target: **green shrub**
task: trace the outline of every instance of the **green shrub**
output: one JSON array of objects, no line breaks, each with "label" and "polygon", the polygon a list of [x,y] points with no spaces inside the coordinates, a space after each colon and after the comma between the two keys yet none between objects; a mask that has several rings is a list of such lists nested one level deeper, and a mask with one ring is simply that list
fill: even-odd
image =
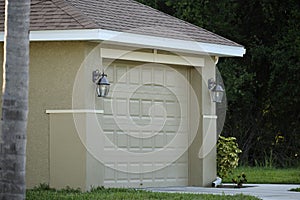
[{"label": "green shrub", "polygon": [[234,169],[238,166],[239,157],[238,154],[242,152],[238,147],[238,145],[235,137],[231,137],[225,138],[227,137],[220,136],[217,143],[217,173],[219,177],[224,178],[228,176],[232,171]]},{"label": "green shrub", "polygon": [[237,184],[237,187],[240,188],[242,187],[244,183],[247,183],[246,175],[243,173],[242,174],[237,176],[237,178],[233,178],[232,181],[233,183]]}]

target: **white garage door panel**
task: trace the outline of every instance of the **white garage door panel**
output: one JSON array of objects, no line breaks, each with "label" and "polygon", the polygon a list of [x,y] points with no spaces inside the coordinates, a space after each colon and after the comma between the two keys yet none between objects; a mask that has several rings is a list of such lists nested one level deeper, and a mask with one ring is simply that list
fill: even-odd
[{"label": "white garage door panel", "polygon": [[[155,186],[172,186],[176,185],[180,186],[187,185],[188,181],[187,175],[188,164],[187,166],[187,161],[181,163],[179,162],[174,163],[170,166],[161,170],[156,171],[151,173],[135,174],[125,173],[114,170],[110,168],[105,168],[105,187],[138,187],[142,186],[146,187]],[[118,167],[123,166],[129,167],[134,168],[138,170],[142,168],[152,167],[153,163],[143,163],[145,164],[133,163],[130,164],[126,163],[118,163]],[[113,168],[116,166],[112,163],[110,166]],[[159,166],[159,165],[163,166],[162,164],[156,163],[155,165]],[[186,156],[188,155],[183,155]]]},{"label": "white garage door panel", "polygon": [[[106,136],[103,148],[108,157],[105,170],[104,185],[108,187],[120,187],[161,186],[165,186],[188,185],[188,153],[184,151],[188,144],[188,85],[181,81],[183,79],[187,80],[188,74],[187,67],[175,68],[159,65],[147,65],[135,67],[133,64],[126,64],[119,62],[110,66],[106,71],[112,84],[110,93],[111,98],[104,98],[104,113],[101,125]],[[145,155],[145,153],[152,153],[158,151],[162,152],[159,156],[149,159],[149,162],[142,161],[133,155]],[[177,156],[173,163],[166,167],[166,160],[175,155],[179,151],[184,153]],[[116,152],[120,150],[133,153],[132,157]],[[128,171],[133,172],[137,173],[128,173]],[[150,173],[141,173],[146,171]]]}]

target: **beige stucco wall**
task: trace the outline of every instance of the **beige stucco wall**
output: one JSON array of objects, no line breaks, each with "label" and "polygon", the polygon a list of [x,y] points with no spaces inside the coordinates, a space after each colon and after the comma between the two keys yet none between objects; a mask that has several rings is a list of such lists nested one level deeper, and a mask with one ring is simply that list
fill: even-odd
[{"label": "beige stucco wall", "polygon": [[[60,188],[64,188],[68,186],[72,188],[80,188],[85,189],[86,185],[86,151],[82,143],[85,138],[79,138],[75,126],[73,116],[71,113],[62,113],[58,114],[50,114],[50,158],[49,156],[50,164],[50,178],[49,182],[51,187]],[[76,114],[79,119],[84,122],[86,119],[86,114]],[[83,122],[81,128],[85,129]]]},{"label": "beige stucco wall", "polygon": [[202,177],[202,181],[201,186],[211,186],[212,181],[214,181],[216,177],[216,145],[217,141],[216,126],[216,111],[216,103],[212,102],[208,88],[208,79],[213,78],[215,81],[215,76],[216,72],[214,60],[210,57],[206,57],[205,62],[205,66],[202,70],[202,85],[201,87],[203,91],[201,101],[201,112],[202,118],[201,122],[202,122],[201,126],[202,138],[201,143],[202,145],[199,152],[201,173]]},{"label": "beige stucco wall", "polygon": [[72,101],[72,92],[74,79],[78,69],[83,61],[85,54],[85,43],[77,42],[32,42],[30,46],[30,84],[29,103],[28,134],[27,157],[27,184],[29,188],[42,182],[49,183],[50,170],[49,155],[49,116],[45,112],[46,109],[71,109]]},{"label": "beige stucco wall", "polygon": [[[198,104],[200,108],[200,123],[197,132],[197,134],[194,140],[189,149],[189,185],[196,186],[211,186],[212,181],[214,181],[216,177],[216,144],[217,140],[216,129],[216,116],[215,103],[211,101],[210,94],[207,85],[208,79],[215,77],[215,64],[210,56],[205,56],[205,67],[201,68],[191,68],[191,84],[193,88],[197,93]],[[191,115],[195,111],[191,108]],[[193,127],[192,125],[189,126]]]},{"label": "beige stucco wall", "polygon": [[[73,82],[77,71],[85,56],[85,47],[86,43],[80,42],[31,42],[30,47],[30,79],[29,102],[28,131],[27,129],[27,158],[26,173],[27,187],[30,188],[41,183],[49,183],[49,178],[50,174],[49,167],[49,117],[45,112],[46,109],[71,109]],[[3,42],[1,48],[1,58],[0,62],[3,63]]]},{"label": "beige stucco wall", "polygon": [[[27,138],[27,158],[26,173],[27,187],[30,188],[41,183],[51,183],[52,186],[61,187],[67,185],[84,189],[103,181],[103,170],[97,170],[102,167],[94,158],[86,152],[79,139],[74,133],[74,122],[71,114],[63,115],[54,115],[50,120],[50,115],[46,114],[44,110],[72,109],[72,97],[73,85],[76,74],[88,53],[97,45],[97,43],[79,42],[32,42],[30,46],[30,80],[29,103],[29,110]],[[197,136],[189,151],[189,185],[208,186],[215,177],[216,173],[216,151],[214,145],[216,141],[215,126],[215,120],[201,118]],[[207,88],[207,79],[214,77],[215,71],[214,64],[209,56],[205,56],[205,67],[200,69],[202,77],[196,72],[194,68],[190,68],[190,80],[193,87],[197,94],[201,115],[215,115],[215,104],[211,102]],[[82,88],[94,89],[94,85],[90,80],[90,73],[86,75],[89,80],[81,80]],[[204,147],[205,156],[199,158],[199,150]],[[94,65],[97,59],[96,55],[95,60],[88,61],[86,65]],[[88,107],[83,103],[81,108],[88,109],[93,109]],[[207,137],[203,132],[207,132],[211,133],[211,137]],[[50,153],[50,144],[52,145],[56,142]],[[53,127],[51,131],[56,134],[50,134],[50,126]],[[59,152],[64,152],[59,156],[55,158],[55,154],[59,155]],[[85,98],[90,98],[90,96],[81,95]],[[50,177],[50,168],[53,175],[54,176]],[[3,55],[3,48],[1,48],[1,56]],[[1,64],[3,61],[2,57],[0,57]],[[201,81],[204,76],[205,80]],[[203,142],[206,142],[203,147]],[[69,169],[66,173],[63,172]],[[50,164],[50,157],[52,161]]]}]

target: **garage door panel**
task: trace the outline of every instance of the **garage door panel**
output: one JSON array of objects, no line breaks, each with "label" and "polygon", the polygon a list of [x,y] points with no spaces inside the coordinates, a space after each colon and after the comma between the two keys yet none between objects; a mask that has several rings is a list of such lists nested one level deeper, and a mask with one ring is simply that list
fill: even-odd
[{"label": "garage door panel", "polygon": [[111,106],[111,99],[106,98],[102,101],[105,102],[103,104],[104,114],[110,116],[113,114],[112,110],[113,110]]},{"label": "garage door panel", "polygon": [[130,69],[128,73],[129,77],[129,84],[136,85],[140,84],[140,70],[134,70]]},{"label": "garage door panel", "polygon": [[109,80],[111,84],[115,83],[116,82],[115,78],[116,78],[114,74],[114,67],[109,67],[105,69],[105,75],[106,73],[108,78],[109,76]]},{"label": "garage door panel", "polygon": [[132,116],[139,116],[140,112],[141,102],[139,99],[130,99],[129,102],[129,115]]},{"label": "garage door panel", "polygon": [[[184,152],[188,142],[188,114],[187,110],[188,96],[188,91],[186,86],[182,85],[182,78],[187,77],[187,68],[183,67],[182,69],[148,64],[141,67],[135,67],[132,63],[118,63],[112,64],[106,71],[110,74],[109,78],[112,82],[110,95],[111,97],[104,99],[104,114],[101,120],[101,126],[106,137],[104,143],[104,149],[110,166],[105,167],[105,172],[104,185],[108,187],[132,187],[187,185],[188,183],[188,154],[184,153],[180,158],[176,157],[174,161],[171,165],[167,166],[169,158],[175,156],[180,152]],[[138,156],[149,156],[149,162],[142,161]],[[118,149],[132,154],[121,155],[120,152],[115,151]],[[133,171],[137,173],[128,173]]]},{"label": "garage door panel", "polygon": [[142,84],[145,84],[152,83],[152,69],[150,68],[143,68],[142,70],[142,74],[141,78],[142,80],[141,79]]},{"label": "garage door panel", "polygon": [[125,83],[126,85],[127,81],[127,78],[126,67],[122,67],[118,66],[116,69],[116,81],[119,83]]},{"label": "garage door panel", "polygon": [[156,69],[154,71],[153,82],[159,85],[164,85],[165,81],[164,83],[164,70],[160,70]]}]

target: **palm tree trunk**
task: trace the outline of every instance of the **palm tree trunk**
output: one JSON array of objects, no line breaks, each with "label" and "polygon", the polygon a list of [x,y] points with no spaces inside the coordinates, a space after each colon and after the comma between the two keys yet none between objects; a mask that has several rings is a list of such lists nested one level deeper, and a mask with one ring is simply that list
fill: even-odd
[{"label": "palm tree trunk", "polygon": [[6,0],[5,5],[5,27],[4,50],[3,76],[2,99],[2,107],[1,134],[2,138],[0,152],[0,200],[12,199],[25,199],[26,186],[25,185],[25,172],[26,150],[26,132],[27,126],[28,104],[29,60],[29,26],[30,4],[30,0]]}]

